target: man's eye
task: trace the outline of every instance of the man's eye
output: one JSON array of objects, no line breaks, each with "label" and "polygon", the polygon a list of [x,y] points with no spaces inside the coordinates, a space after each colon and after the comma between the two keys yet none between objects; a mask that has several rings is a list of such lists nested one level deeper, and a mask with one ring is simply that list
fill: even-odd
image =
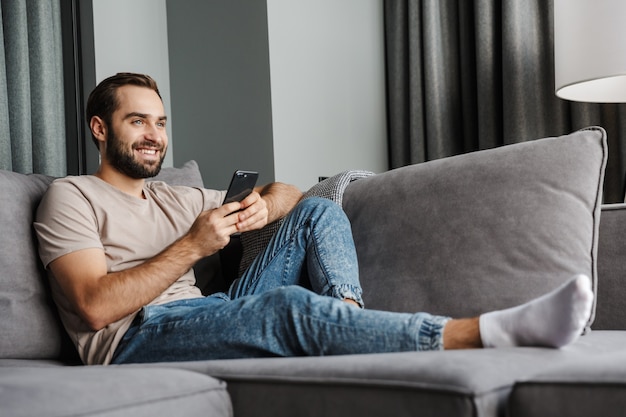
[{"label": "man's eye", "polygon": [[157,125],[158,126],[162,128],[163,128],[167,125],[166,124],[165,122],[158,122]]},{"label": "man's eye", "polygon": [[143,123],[143,121],[139,119],[135,120],[131,123],[138,125],[144,124]]}]

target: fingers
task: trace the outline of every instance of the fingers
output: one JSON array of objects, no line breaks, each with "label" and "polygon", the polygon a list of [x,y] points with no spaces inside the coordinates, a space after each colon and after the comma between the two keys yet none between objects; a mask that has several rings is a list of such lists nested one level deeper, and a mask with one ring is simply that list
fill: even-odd
[{"label": "fingers", "polygon": [[244,212],[239,213],[239,221],[236,225],[238,232],[244,232],[259,229],[267,225],[267,210],[263,210],[265,211],[260,211],[249,217],[245,217]]},{"label": "fingers", "polygon": [[267,225],[269,213],[266,202],[257,192],[253,192],[240,202],[232,202],[215,209],[215,214],[223,217],[224,222],[222,226],[227,227],[233,226],[235,229],[227,229],[231,235],[236,232],[244,232],[259,229]]},{"label": "fingers", "polygon": [[211,255],[227,246],[230,241],[230,236],[237,232],[237,226],[238,218],[236,213],[227,216],[229,208],[219,208],[203,212],[199,215],[189,231],[187,235],[193,240],[195,247],[202,251],[205,256]]},{"label": "fingers", "polygon": [[254,192],[241,202],[242,211],[238,212],[238,217],[237,228],[239,232],[242,232],[261,228],[267,224],[268,214],[269,214],[266,201],[256,192]]}]

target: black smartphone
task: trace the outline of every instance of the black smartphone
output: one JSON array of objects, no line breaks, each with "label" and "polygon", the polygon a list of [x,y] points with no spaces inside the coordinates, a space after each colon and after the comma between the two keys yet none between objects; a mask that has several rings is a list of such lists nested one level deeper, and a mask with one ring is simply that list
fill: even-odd
[{"label": "black smartphone", "polygon": [[224,204],[236,201],[241,201],[251,193],[252,193],[258,177],[258,172],[250,171],[236,170],[233,175],[228,189],[223,204]]}]

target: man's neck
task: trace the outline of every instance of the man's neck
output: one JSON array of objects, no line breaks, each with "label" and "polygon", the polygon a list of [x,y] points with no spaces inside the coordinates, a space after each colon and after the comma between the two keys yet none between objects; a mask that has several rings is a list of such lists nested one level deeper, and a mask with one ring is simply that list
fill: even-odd
[{"label": "man's neck", "polygon": [[145,183],[145,179],[135,179],[127,176],[114,168],[104,164],[101,164],[98,170],[94,175],[99,178],[115,187],[121,191],[135,197],[142,199],[144,198],[143,191],[143,187]]}]

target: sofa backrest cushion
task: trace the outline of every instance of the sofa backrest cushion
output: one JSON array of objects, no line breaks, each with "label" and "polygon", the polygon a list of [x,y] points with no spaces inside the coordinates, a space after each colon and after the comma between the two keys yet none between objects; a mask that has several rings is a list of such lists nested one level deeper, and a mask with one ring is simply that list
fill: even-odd
[{"label": "sofa backrest cushion", "polygon": [[591,128],[564,137],[536,140],[442,159],[405,167],[353,182],[344,193],[344,209],[351,220],[359,259],[366,307],[396,311],[424,311],[456,317],[474,316],[486,311],[514,306],[552,290],[575,274],[584,273],[591,277],[596,288],[596,263],[598,232],[604,173],[608,154],[605,133],[602,128]]},{"label": "sofa backrest cushion", "polygon": [[185,186],[203,188],[203,181],[197,162],[194,160],[189,160],[178,168],[170,167],[163,168],[158,175],[148,180],[151,181],[163,181],[172,186]]},{"label": "sofa backrest cushion", "polygon": [[61,327],[56,315],[56,311],[48,295],[44,271],[38,256],[32,222],[37,205],[53,178],[41,175],[26,175],[0,170],[0,336],[0,358],[22,358],[33,359],[59,357],[61,348]]},{"label": "sofa backrest cushion", "polygon": [[[54,178],[35,174],[27,175],[0,170],[0,359],[74,359],[76,353],[68,351],[67,339],[64,334],[54,304],[51,299],[46,276],[38,256],[37,245],[32,224],[35,212],[41,198]],[[185,185],[202,187],[202,180],[196,162],[191,160],[180,168],[164,168],[156,179],[165,181],[173,185]]]}]

